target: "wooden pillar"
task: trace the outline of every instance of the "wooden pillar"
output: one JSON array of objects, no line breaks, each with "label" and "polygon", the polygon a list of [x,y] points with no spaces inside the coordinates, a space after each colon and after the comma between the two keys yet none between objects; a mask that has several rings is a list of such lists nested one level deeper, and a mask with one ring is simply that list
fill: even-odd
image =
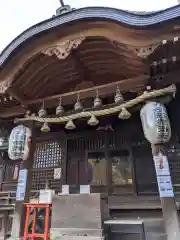
[{"label": "wooden pillar", "polygon": [[167,156],[164,145],[152,145],[152,150],[153,158],[155,166],[157,179],[159,190],[162,209],[163,216],[164,220],[166,234],[167,236],[167,240],[179,240],[180,238],[180,225],[178,217],[177,209],[173,190],[171,180],[168,161]]},{"label": "wooden pillar", "polygon": [[16,201],[15,208],[15,212],[14,212],[12,228],[11,234],[11,238],[17,238],[17,239],[23,236],[24,227],[25,215],[25,210],[24,203],[28,203],[30,198],[30,193],[32,181],[32,174],[33,162],[35,146],[35,137],[36,139],[35,132],[35,124],[34,122],[30,122],[28,125],[32,132],[32,140],[30,149],[29,156],[27,160],[21,162],[20,168],[20,172],[22,170],[27,170],[27,176],[25,184],[25,192],[24,199],[21,201]]}]

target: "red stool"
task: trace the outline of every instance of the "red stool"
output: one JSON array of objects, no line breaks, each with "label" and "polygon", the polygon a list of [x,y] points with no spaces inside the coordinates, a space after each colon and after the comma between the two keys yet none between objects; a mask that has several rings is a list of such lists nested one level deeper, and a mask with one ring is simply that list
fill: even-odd
[{"label": "red stool", "polygon": [[[51,204],[38,204],[40,203],[35,204],[27,203],[29,204],[25,204],[26,210],[25,224],[24,231],[24,235],[23,239],[25,240],[30,239],[34,240],[36,238],[41,238],[45,240],[49,240],[50,239],[49,226],[50,212],[51,208]],[[37,209],[39,209],[40,208],[44,208],[45,210],[44,223],[45,221],[44,228],[44,232],[43,234],[34,232],[36,231],[36,219]],[[28,231],[29,222],[31,210],[33,210],[32,228],[32,232],[30,234]]]}]

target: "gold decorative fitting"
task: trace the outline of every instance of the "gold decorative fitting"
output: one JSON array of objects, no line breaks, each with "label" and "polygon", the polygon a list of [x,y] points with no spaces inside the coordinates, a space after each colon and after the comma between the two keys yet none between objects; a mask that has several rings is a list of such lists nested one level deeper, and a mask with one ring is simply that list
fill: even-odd
[{"label": "gold decorative fitting", "polygon": [[88,125],[93,126],[95,126],[99,124],[99,120],[97,119],[95,115],[92,114],[91,118],[88,120]]},{"label": "gold decorative fitting", "polygon": [[42,125],[41,130],[41,132],[50,132],[50,128],[47,122],[46,122]]},{"label": "gold decorative fitting", "polygon": [[65,128],[68,130],[72,130],[76,128],[76,127],[72,120],[70,120],[66,123]]},{"label": "gold decorative fitting", "polygon": [[124,107],[122,107],[122,111],[120,113],[118,117],[121,119],[126,120],[124,119],[129,119],[131,117],[131,113]]},{"label": "gold decorative fitting", "polygon": [[64,59],[68,57],[72,50],[73,49],[79,48],[78,47],[85,39],[85,37],[82,38],[79,38],[71,40],[68,40],[63,43],[58,43],[54,46],[52,46],[43,50],[42,53],[46,55],[51,56],[55,55],[58,59]]}]

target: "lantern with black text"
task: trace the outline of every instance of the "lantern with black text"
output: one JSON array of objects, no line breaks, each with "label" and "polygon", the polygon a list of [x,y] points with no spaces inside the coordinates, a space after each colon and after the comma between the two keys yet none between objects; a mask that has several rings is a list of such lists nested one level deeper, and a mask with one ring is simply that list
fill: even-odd
[{"label": "lantern with black text", "polygon": [[9,143],[8,154],[10,159],[13,160],[25,160],[27,159],[29,155],[29,151],[31,142],[31,130],[23,125],[18,125],[18,126],[12,129],[9,139]]},{"label": "lantern with black text", "polygon": [[159,144],[168,142],[171,136],[171,128],[167,112],[165,107],[163,104],[155,102],[147,102],[142,108],[140,112],[140,115],[143,129],[146,139],[152,144]]}]

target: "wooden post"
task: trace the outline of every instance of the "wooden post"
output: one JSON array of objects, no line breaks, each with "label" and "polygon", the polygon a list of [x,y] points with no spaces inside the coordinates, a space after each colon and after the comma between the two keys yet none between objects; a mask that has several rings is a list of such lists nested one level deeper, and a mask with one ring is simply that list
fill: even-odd
[{"label": "wooden post", "polygon": [[180,225],[178,217],[177,209],[172,186],[170,173],[168,161],[164,145],[152,145],[152,150],[153,158],[155,166],[158,185],[161,203],[163,216],[167,238],[167,240],[179,240],[180,238]]},{"label": "wooden post", "polygon": [[23,236],[24,227],[25,215],[25,210],[24,203],[28,203],[29,202],[31,186],[32,182],[32,173],[33,163],[35,144],[35,124],[36,123],[33,122],[29,123],[29,128],[31,129],[32,133],[32,141],[31,145],[28,159],[24,161],[23,160],[20,167],[20,171],[23,170],[27,171],[27,175],[25,187],[25,193],[24,200],[20,201],[16,201],[15,208],[15,210],[13,218],[12,229],[11,234],[11,238],[17,238],[17,239]]}]

